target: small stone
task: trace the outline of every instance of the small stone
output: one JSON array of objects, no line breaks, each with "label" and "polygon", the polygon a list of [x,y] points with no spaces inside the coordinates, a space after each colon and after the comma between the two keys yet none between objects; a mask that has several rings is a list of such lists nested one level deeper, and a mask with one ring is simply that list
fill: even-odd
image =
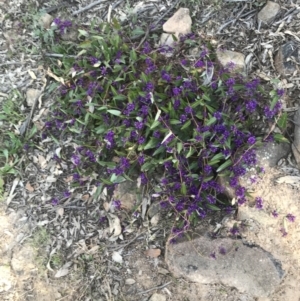
[{"label": "small stone", "polygon": [[168,270],[161,267],[159,267],[158,266],[157,271],[159,274],[166,275],[170,273]]},{"label": "small stone", "polygon": [[280,262],[276,260],[272,254],[259,247],[245,245],[240,239],[222,238],[213,239],[207,234],[205,229],[197,229],[195,232],[189,232],[185,237],[177,239],[176,243],[168,243],[166,246],[165,259],[169,269],[173,273],[175,277],[182,277],[190,281],[203,284],[212,284],[221,283],[227,286],[236,288],[243,293],[247,293],[256,297],[268,297],[279,285],[285,274]]},{"label": "small stone", "polygon": [[135,283],[136,281],[134,279],[128,278],[130,279],[126,279],[125,282],[126,285],[131,285]]},{"label": "small stone", "polygon": [[161,207],[160,203],[156,202],[153,202],[150,206],[147,213],[150,218],[151,218],[161,211]]},{"label": "small stone", "polygon": [[270,1],[268,1],[258,14],[257,19],[258,17],[258,22],[260,22],[263,24],[269,24],[273,21],[280,10],[280,5],[274,2]]},{"label": "small stone", "polygon": [[40,91],[36,89],[28,89],[26,92],[26,101],[28,106],[30,107],[34,104],[36,97],[38,97],[40,93]]},{"label": "small stone", "polygon": [[277,72],[283,76],[286,76],[291,75],[295,72],[296,68],[296,63],[291,59],[293,59],[298,63],[300,63],[300,58],[299,49],[297,45],[292,41],[291,41],[279,47],[279,49],[276,55],[275,56],[274,62]]},{"label": "small stone", "polygon": [[245,70],[245,58],[244,54],[241,53],[228,50],[218,50],[217,53],[217,58],[222,66],[225,68],[229,66],[232,62],[234,64],[232,68],[231,69],[232,72],[244,72]]},{"label": "small stone", "polygon": [[166,21],[163,25],[163,30],[168,33],[173,33],[179,39],[181,35],[185,35],[191,32],[192,19],[191,18],[189,14],[189,9],[187,8],[180,8],[175,12],[173,16]]},{"label": "small stone", "polygon": [[10,290],[13,286],[14,279],[13,278],[10,267],[8,266],[0,266],[0,293],[6,292]]},{"label": "small stone", "polygon": [[300,167],[300,108],[298,108],[298,109],[294,116],[295,129],[294,130],[294,141],[292,145],[292,148],[293,154],[298,166],[299,169]]},{"label": "small stone", "polygon": [[134,182],[126,181],[122,183],[119,183],[115,188],[113,196],[114,200],[119,200],[121,203],[121,208],[130,211],[133,209],[136,203],[136,194],[134,193],[136,189],[136,183]]},{"label": "small stone", "polygon": [[49,14],[46,13],[42,15],[40,19],[40,25],[45,29],[49,29],[54,18]]},{"label": "small stone", "polygon": [[162,295],[163,294],[154,293],[149,300],[150,301],[166,301],[166,296]]}]

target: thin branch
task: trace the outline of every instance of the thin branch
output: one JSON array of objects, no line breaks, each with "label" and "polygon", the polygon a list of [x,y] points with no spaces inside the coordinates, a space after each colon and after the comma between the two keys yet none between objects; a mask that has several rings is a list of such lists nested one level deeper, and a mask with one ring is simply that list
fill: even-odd
[{"label": "thin branch", "polygon": [[7,62],[5,63],[0,64],[0,68],[2,66],[9,65],[20,64],[20,65],[25,63],[21,62]]},{"label": "thin branch", "polygon": [[98,0],[94,2],[93,2],[86,6],[72,13],[73,16],[78,15],[78,14],[87,10],[97,5],[98,4],[103,3],[101,2],[105,2],[108,0]]},{"label": "thin branch", "polygon": [[59,58],[68,57],[75,58],[78,56],[72,55],[61,54],[51,53],[45,53],[45,56],[50,57],[54,57]]},{"label": "thin branch", "polygon": [[167,283],[159,286],[154,287],[150,289],[140,292],[136,293],[138,295],[144,294],[154,290],[161,289],[167,286],[173,282],[171,281]]}]

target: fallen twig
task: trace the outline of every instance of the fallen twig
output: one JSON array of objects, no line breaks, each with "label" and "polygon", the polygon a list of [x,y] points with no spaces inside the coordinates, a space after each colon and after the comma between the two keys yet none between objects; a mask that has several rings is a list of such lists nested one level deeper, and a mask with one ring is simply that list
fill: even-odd
[{"label": "fallen twig", "polygon": [[93,2],[86,6],[72,13],[73,16],[78,15],[78,14],[87,10],[97,5],[97,4],[101,4],[99,3],[104,2],[108,0],[98,0],[94,2]]},{"label": "fallen twig", "polygon": [[169,282],[168,282],[165,284],[158,286],[152,288],[141,292],[135,293],[138,295],[144,294],[154,290],[161,289],[167,286],[173,282],[171,281]]},{"label": "fallen twig", "polygon": [[114,248],[110,249],[110,251],[116,251],[121,249],[127,246],[136,240],[137,238],[147,232],[145,231],[141,232],[140,234],[138,234],[132,239],[128,242],[124,244]]}]

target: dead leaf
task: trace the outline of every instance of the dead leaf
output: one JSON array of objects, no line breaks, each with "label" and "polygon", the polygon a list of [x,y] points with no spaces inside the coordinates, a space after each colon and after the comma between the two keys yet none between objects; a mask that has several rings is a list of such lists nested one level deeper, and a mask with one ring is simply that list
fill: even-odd
[{"label": "dead leaf", "polygon": [[72,175],[66,178],[64,178],[64,180],[67,184],[68,183],[73,181],[73,176]]},{"label": "dead leaf", "polygon": [[104,201],[103,206],[106,212],[108,212],[111,206],[111,203],[109,202],[105,202]]},{"label": "dead leaf", "polygon": [[35,190],[34,187],[33,188],[29,182],[28,181],[25,187],[29,192],[33,192]]},{"label": "dead leaf", "polygon": [[60,216],[62,218],[64,214],[64,208],[62,207],[57,207],[56,209],[57,217]]},{"label": "dead leaf", "polygon": [[35,80],[37,79],[37,78],[35,74],[32,70],[29,69],[28,72],[31,78]]},{"label": "dead leaf", "polygon": [[84,201],[89,201],[87,200],[91,197],[90,196],[89,194],[85,194],[83,195],[82,195],[81,199]]},{"label": "dead leaf", "polygon": [[121,227],[120,220],[117,216],[110,213],[107,216],[109,223],[110,233],[113,233],[112,237],[113,236],[115,237],[120,235],[122,231]]},{"label": "dead leaf", "polygon": [[149,249],[144,252],[145,255],[150,257],[155,258],[159,256],[160,256],[161,252],[161,250],[159,249]]},{"label": "dead leaf", "polygon": [[114,261],[121,264],[123,261],[123,259],[119,252],[114,251],[112,255],[112,257],[113,261]]},{"label": "dead leaf", "polygon": [[46,168],[47,164],[47,162],[45,158],[46,157],[44,157],[41,155],[39,155],[38,158],[39,163],[42,169]]},{"label": "dead leaf", "polygon": [[69,269],[72,264],[72,262],[68,262],[62,266],[57,272],[54,277],[57,278],[59,278],[67,275],[67,273],[68,275],[70,271]]}]

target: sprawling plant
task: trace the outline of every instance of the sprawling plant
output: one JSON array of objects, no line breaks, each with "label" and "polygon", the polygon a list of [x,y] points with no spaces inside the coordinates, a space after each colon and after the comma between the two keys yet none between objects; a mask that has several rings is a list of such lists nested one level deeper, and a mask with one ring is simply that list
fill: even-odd
[{"label": "sprawling plant", "polygon": [[[174,210],[181,218],[181,228],[188,227],[191,221],[204,217],[209,211],[228,207],[228,203],[219,197],[224,190],[217,178],[226,177],[229,185],[235,189],[237,201],[240,205],[246,201],[246,189],[239,184],[239,177],[245,175],[246,168],[256,163],[255,147],[272,138],[283,139],[280,135],[275,136],[269,135],[262,136],[262,126],[265,121],[272,121],[280,113],[282,90],[265,93],[258,79],[247,80],[240,75],[230,73],[231,66],[224,68],[219,67],[214,57],[212,48],[201,43],[194,34],[182,38],[173,50],[165,47],[153,48],[149,42],[139,45],[131,41],[140,31],[135,29],[131,36],[122,31],[118,23],[115,21],[90,30],[79,29],[80,44],[67,48],[58,43],[52,48],[57,52],[65,54],[60,64],[51,66],[55,74],[65,79],[64,84],[60,86],[60,95],[45,126],[43,138],[50,135],[57,140],[72,136],[77,145],[70,150],[68,159],[72,162],[75,171],[73,179],[80,184],[83,176],[96,174],[99,187],[98,194],[105,187],[110,188],[123,181],[139,178],[141,185],[148,188],[153,198],[159,201],[162,207]],[[72,24],[56,20],[58,36]],[[188,56],[189,49],[198,47],[198,55]],[[279,125],[284,126],[286,115],[282,114],[279,120]],[[171,57],[165,56],[165,52],[174,52]]]}]

